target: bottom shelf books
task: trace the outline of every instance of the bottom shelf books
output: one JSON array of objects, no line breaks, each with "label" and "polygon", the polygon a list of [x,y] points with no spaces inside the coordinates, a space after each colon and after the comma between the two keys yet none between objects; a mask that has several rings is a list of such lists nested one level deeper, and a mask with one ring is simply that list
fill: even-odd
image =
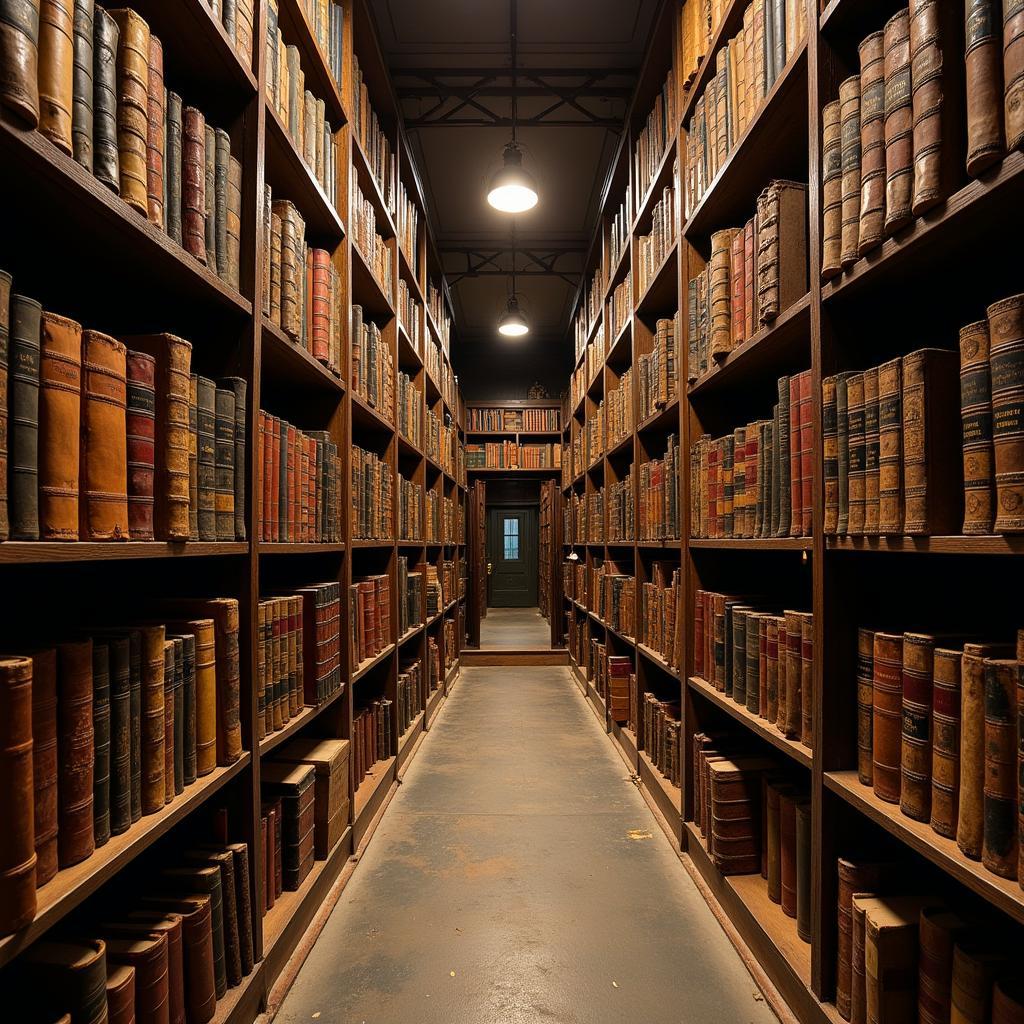
[{"label": "bottom shelf books", "polygon": [[352,671],[356,671],[363,663],[376,657],[395,641],[391,632],[390,609],[390,578],[386,575],[376,575],[354,580],[350,587],[350,649],[352,653]]},{"label": "bottom shelf books", "polygon": [[644,695],[643,746],[653,765],[672,786],[681,789],[681,708],[679,702],[667,702],[659,700],[655,695],[648,693]]},{"label": "bottom shelf books", "polygon": [[430,694],[434,693],[441,684],[443,679],[441,668],[441,663],[440,652],[436,638],[432,636],[428,638],[427,647],[428,669],[428,684]]},{"label": "bottom shelf books", "polygon": [[401,639],[411,629],[423,622],[423,574],[418,571],[410,572],[408,568],[408,557],[398,556],[398,576],[399,612],[398,634]]},{"label": "bottom shelf books", "polygon": [[454,618],[446,618],[444,622],[444,664],[446,675],[458,658],[458,651],[456,643],[456,624]]},{"label": "bottom shelf books", "polygon": [[396,712],[399,737],[403,736],[425,705],[427,696],[425,676],[421,659],[415,660],[402,665],[398,675],[397,688]]},{"label": "bottom shelf books", "polygon": [[377,698],[355,713],[352,724],[352,738],[355,785],[356,789],[361,785],[366,776],[378,762],[386,761],[394,755],[391,721],[393,706],[392,701],[385,698]]}]

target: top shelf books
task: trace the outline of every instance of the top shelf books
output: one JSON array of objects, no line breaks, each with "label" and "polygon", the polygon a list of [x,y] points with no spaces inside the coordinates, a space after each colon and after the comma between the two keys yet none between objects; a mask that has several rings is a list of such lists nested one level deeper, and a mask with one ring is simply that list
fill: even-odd
[{"label": "top shelf books", "polygon": [[489,408],[468,408],[468,432],[559,432],[560,411],[556,408],[513,409],[493,407]]}]

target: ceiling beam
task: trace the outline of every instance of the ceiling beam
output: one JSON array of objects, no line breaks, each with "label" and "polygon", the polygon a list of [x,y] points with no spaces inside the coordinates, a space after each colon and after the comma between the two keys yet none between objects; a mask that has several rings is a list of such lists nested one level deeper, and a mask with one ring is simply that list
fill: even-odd
[{"label": "ceiling beam", "polygon": [[526,265],[522,270],[516,267],[516,274],[520,276],[541,276],[558,278],[574,289],[578,284],[581,271],[558,267],[559,260],[585,252],[583,245],[570,244],[569,246],[537,246],[519,245],[514,248],[480,246],[472,247],[440,247],[441,258],[449,254],[465,258],[465,268],[460,270],[449,270],[445,273],[450,285],[454,286],[464,279],[488,276],[509,276],[512,272],[511,262],[506,265],[501,262],[504,257],[522,258]]}]

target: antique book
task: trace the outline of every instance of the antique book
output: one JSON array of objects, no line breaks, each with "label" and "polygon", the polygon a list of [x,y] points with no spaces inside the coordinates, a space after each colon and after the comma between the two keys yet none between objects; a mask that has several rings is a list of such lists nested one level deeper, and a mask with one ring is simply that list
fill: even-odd
[{"label": "antique book", "polygon": [[798,616],[800,628],[800,690],[801,718],[800,737],[801,743],[809,748],[813,746],[813,675],[814,629],[813,612],[799,612]]},{"label": "antique book", "polygon": [[94,33],[94,0],[76,0],[74,5],[73,28],[72,149],[74,159],[92,173],[93,168],[93,101]]},{"label": "antique book", "polygon": [[873,734],[874,632],[860,627],[857,632],[857,734],[858,756],[858,779],[864,785],[873,786]]},{"label": "antique book", "polygon": [[[1024,293],[995,303],[987,309],[991,341],[990,352],[992,413],[996,496],[995,531],[1008,533],[1024,531],[1024,423],[1021,416],[1024,379],[1020,366],[1024,358]],[[1024,25],[1024,10],[1017,17]]]},{"label": "antique book", "polygon": [[862,256],[882,243],[885,235],[886,205],[886,97],[884,33],[880,31],[871,34],[862,41],[859,47],[861,75],[861,197],[858,252]]},{"label": "antique book", "polygon": [[0,813],[6,825],[0,835],[0,934],[18,931],[32,921],[36,911],[36,855],[34,847],[33,813],[34,805],[33,782],[33,660],[28,657],[2,657],[0,661],[0,722],[4,723],[0,741],[0,775],[5,781],[0,790]]},{"label": "antique book", "polygon": [[[778,415],[777,428],[775,432],[776,444],[777,465],[775,474],[778,478],[778,519],[775,535],[781,537],[789,535],[792,515],[792,450],[794,443],[799,450],[799,439],[794,439],[792,433],[791,396],[790,377],[781,377],[777,383],[778,403]],[[773,507],[773,523],[775,519],[775,512]]]},{"label": "antique book", "polygon": [[246,425],[247,407],[247,382],[239,377],[229,377],[221,379],[220,384],[234,392],[234,428],[233,432],[234,452],[233,472],[234,494],[234,532],[230,539],[244,541],[247,536],[246,473],[247,429]]},{"label": "antique book", "polygon": [[181,215],[181,241],[186,251],[204,265],[207,261],[205,234],[206,200],[205,191],[206,176],[205,167],[205,120],[203,114],[194,107],[185,106],[182,112],[181,193],[180,197]]},{"label": "antique book", "polygon": [[242,976],[236,884],[234,874],[234,855],[222,847],[189,849],[184,855],[187,862],[203,865],[208,864],[215,866],[220,876],[221,912],[224,948],[224,962],[227,987],[234,987],[240,984]]},{"label": "antique book", "polygon": [[204,132],[204,161],[205,179],[204,186],[205,208],[205,232],[206,265],[213,273],[219,273],[217,261],[216,226],[216,132],[212,125],[206,122]]},{"label": "antique book", "polygon": [[149,908],[131,911],[121,919],[100,927],[109,941],[114,938],[149,938],[162,935],[166,943],[166,1009],[168,1024],[186,1024],[186,993],[183,916],[173,911],[166,911]]},{"label": "antique book", "polygon": [[196,618],[191,620],[171,622],[167,625],[174,631],[193,638],[191,649],[193,682],[191,686],[194,722],[187,725],[188,735],[185,770],[188,776],[193,770],[191,762],[194,756],[194,778],[202,777],[213,771],[216,766],[217,696],[217,673],[215,627],[213,618]]},{"label": "antique book", "polygon": [[154,532],[157,540],[184,541],[189,538],[189,466],[189,376],[192,348],[189,342],[170,334],[125,337],[128,348],[144,351],[156,360],[155,380],[156,414],[155,489]]},{"label": "antique book", "polygon": [[104,638],[109,651],[110,698],[110,830],[113,835],[121,834],[129,828],[131,823],[131,744],[132,722],[131,695],[131,644],[128,635],[110,635]]},{"label": "antique book", "polygon": [[713,359],[722,359],[732,350],[731,301],[732,292],[731,283],[731,248],[738,229],[726,229],[714,233],[711,238],[712,252],[710,264],[710,323],[711,355]]},{"label": "antique book", "polygon": [[1024,8],[1018,0],[1004,0],[1003,13],[1003,71],[1005,110],[1005,131],[1008,149],[1020,149],[1024,144]]},{"label": "antique book", "polygon": [[190,374],[189,385],[189,453],[188,457],[189,477],[189,501],[188,510],[189,540],[199,540],[198,521],[198,374]]},{"label": "antique book", "polygon": [[128,523],[130,538],[134,541],[154,540],[155,423],[156,406],[155,389],[155,360],[150,354],[128,350],[126,357],[127,383],[126,445],[128,510]]},{"label": "antique book", "polygon": [[108,963],[131,965],[135,971],[135,1000],[136,1018],[140,1023],[169,1021],[169,988],[168,941],[165,933],[151,932],[144,935],[110,937],[106,939]]},{"label": "antique book", "polygon": [[38,493],[40,540],[79,540],[79,439],[83,351],[81,324],[49,312],[44,312],[41,319],[40,354]]},{"label": "antique book", "polygon": [[175,92],[167,90],[164,129],[165,134],[164,173],[164,208],[166,231],[169,237],[180,245],[183,243],[182,222],[182,175],[183,117],[181,97]]},{"label": "antique book", "polygon": [[903,637],[902,704],[902,732],[900,790],[900,808],[902,813],[918,821],[929,821],[931,810],[931,723],[935,638],[924,634],[905,633]]},{"label": "antique book", "polygon": [[733,760],[722,759],[708,762],[707,769],[710,782],[710,816],[711,826],[709,852],[716,867],[724,874],[741,874],[760,873],[761,793],[761,773],[773,767],[773,761],[760,758],[740,758]]},{"label": "antique book", "polygon": [[838,532],[839,516],[839,448],[836,391],[837,382],[835,377],[827,377],[822,380],[822,417],[824,477],[824,531],[826,535],[834,535]]},{"label": "antique book", "polygon": [[228,843],[225,848],[232,854],[236,889],[236,901],[238,918],[241,971],[243,976],[247,976],[251,973],[255,963],[253,936],[253,920],[252,916],[249,859],[249,847],[244,843]]},{"label": "antique book", "polygon": [[[19,960],[18,970],[40,1009],[51,1014],[49,1018],[61,1024],[65,1021],[85,1024],[106,1024],[108,1019],[106,990],[108,966],[106,944],[100,939],[81,941],[57,941],[45,939],[31,946]],[[68,1011],[67,1018],[60,1016]]]},{"label": "antique book", "polygon": [[859,893],[854,895],[852,900],[851,969],[851,982],[849,1000],[849,1012],[848,1019],[854,1024],[867,1024],[866,999],[865,950],[866,913],[868,906],[877,898],[869,894]]},{"label": "antique book", "polygon": [[73,153],[72,136],[73,81],[74,67],[74,33],[73,26],[75,5],[73,0],[40,0],[38,28],[38,77],[39,109],[38,131],[69,156]]},{"label": "antique book", "polygon": [[89,857],[94,852],[93,805],[94,753],[92,663],[92,642],[86,641],[61,643],[58,647],[58,748],[60,752],[58,776],[58,856],[60,868],[70,867]]},{"label": "antique book", "polygon": [[917,1015],[917,968],[918,962],[920,901],[912,897],[887,897],[868,904],[865,913],[865,964],[866,1012],[868,1021],[911,1021]]},{"label": "antique book", "polygon": [[[224,912],[220,866],[216,864],[200,863],[165,869],[162,873],[162,879],[171,892],[183,894],[178,898],[192,900],[198,895],[206,897],[209,903],[213,975],[215,1000],[223,997],[227,991],[227,975],[225,953]],[[190,986],[190,1002],[195,994]]]},{"label": "antique book", "polygon": [[876,632],[874,639],[873,666],[873,711],[872,766],[874,792],[881,799],[891,803],[900,802],[900,792],[902,687],[903,635]]},{"label": "antique book", "polygon": [[235,537],[235,469],[234,465],[235,447],[234,433],[235,427],[235,403],[234,392],[226,388],[216,388],[215,394],[214,445],[214,483],[215,539],[219,541],[233,541]]},{"label": "antique book", "polygon": [[1017,661],[1009,659],[991,658],[985,660],[984,761],[982,862],[987,869],[1003,877],[1016,878],[1018,869],[1016,724],[1017,720]]},{"label": "antique book", "polygon": [[879,533],[880,508],[880,472],[879,377],[878,368],[870,368],[863,371],[864,406],[864,534],[874,535]]},{"label": "antique book", "polygon": [[214,187],[213,198],[216,260],[216,273],[227,282],[229,274],[228,232],[228,167],[230,160],[230,138],[224,129],[216,128],[214,132],[215,141],[214,158]]},{"label": "antique book", "polygon": [[795,611],[784,612],[786,627],[786,670],[784,735],[789,738],[800,738],[802,725],[802,675],[801,671],[802,627],[800,613]]},{"label": "antique book", "polygon": [[144,815],[155,813],[163,808],[166,794],[165,773],[166,766],[165,655],[165,626],[145,626],[141,631],[141,707],[140,712],[142,773],[141,808]]},{"label": "antique book", "polygon": [[282,811],[282,867],[284,889],[297,890],[311,870],[314,858],[315,802],[315,770],[311,764],[281,763],[271,761],[264,764],[261,776],[261,788],[265,798],[280,798]]},{"label": "antique book", "polygon": [[991,1021],[992,998],[995,979],[1006,967],[1010,954],[1005,945],[983,936],[967,933],[954,944],[951,990],[951,1020],[959,1022]]},{"label": "antique book", "polygon": [[786,784],[766,778],[766,783],[763,796],[765,809],[764,837],[765,851],[765,875],[767,882],[767,893],[770,900],[779,905],[782,899],[780,829],[780,795]]},{"label": "antique book", "polygon": [[92,707],[94,742],[93,783],[93,826],[95,847],[99,848],[110,839],[110,653],[108,644],[94,639],[92,650],[92,674],[93,692]]},{"label": "antique book", "polygon": [[843,235],[843,183],[841,104],[839,100],[825,104],[822,110],[823,132],[822,142],[823,214],[823,235],[822,278],[827,281],[842,272]]},{"label": "antique book", "polygon": [[82,335],[82,389],[80,479],[80,536],[82,540],[127,540],[129,536],[126,442],[126,411],[127,403],[126,348],[120,341],[96,331],[85,331]]},{"label": "antique book", "polygon": [[216,510],[216,388],[213,381],[199,374],[196,380],[197,461],[197,522],[199,539],[203,541],[215,541],[217,537]]},{"label": "antique book", "polygon": [[147,102],[147,204],[149,222],[162,230],[166,230],[165,204],[164,199],[166,129],[165,114],[165,94],[163,64],[163,49],[161,41],[151,32],[149,39]]},{"label": "antique book", "polygon": [[836,375],[836,409],[838,448],[838,498],[839,506],[837,532],[841,536],[847,534],[849,526],[849,467],[850,459],[848,393],[848,379],[851,374],[844,372]]},{"label": "antique book", "polygon": [[963,455],[964,503],[963,534],[987,534],[992,531],[994,519],[994,484],[991,388],[991,373],[989,361],[990,341],[988,320],[964,326],[960,332],[960,405]]},{"label": "antique book", "polygon": [[903,467],[904,489],[904,532],[913,535],[952,534],[962,522],[961,502],[962,490],[959,460],[951,459],[950,454],[956,449],[959,427],[957,414],[958,362],[956,352],[937,349],[921,349],[903,357],[902,368]]},{"label": "antique book", "polygon": [[757,258],[757,290],[759,325],[771,324],[786,310],[808,292],[808,250],[807,227],[808,185],[786,180],[773,180],[758,199],[757,226],[758,251]]},{"label": "antique book", "polygon": [[242,165],[235,157],[229,157],[226,184],[227,189],[226,214],[227,283],[237,290],[240,286],[240,254]]},{"label": "antique book", "polygon": [[[8,385],[11,294],[12,279],[10,273],[0,270],[0,542],[9,538],[10,525],[8,503],[8,408],[9,390]],[[0,27],[0,32],[4,31],[4,27]]]},{"label": "antique book", "polygon": [[[800,519],[798,523],[794,512],[790,535],[811,536],[813,512],[813,489],[814,431],[812,401],[812,378],[810,370],[805,370],[796,377],[797,382],[799,441]],[[794,477],[797,469],[793,469]]]},{"label": "antique book", "polygon": [[848,402],[847,432],[848,443],[848,533],[855,536],[863,534],[865,525],[866,461],[866,422],[864,398],[864,375],[856,372],[846,379]]},{"label": "antique book", "polygon": [[842,200],[841,221],[842,225],[841,258],[843,269],[848,268],[859,259],[859,239],[861,192],[861,80],[859,73],[843,81],[839,89],[842,178],[841,182]]},{"label": "antique book", "polygon": [[955,944],[968,930],[967,924],[960,916],[940,904],[921,908],[919,924],[918,1012],[920,1024],[945,1024],[950,1021],[953,962]]},{"label": "antique book", "polygon": [[11,296],[9,349],[8,404],[9,455],[8,460],[8,487],[10,534],[12,540],[39,540],[38,489],[38,443],[40,368],[40,329],[42,310],[38,301],[16,294]]},{"label": "antique book", "polygon": [[[197,778],[196,690],[196,635],[190,631],[172,637],[176,647],[176,669],[181,678],[180,686],[176,680],[175,729],[175,793],[180,793],[184,787],[193,784]],[[180,666],[177,661],[177,650],[180,643]]]},{"label": "antique book", "polygon": [[178,706],[181,687],[181,665],[180,640],[176,643],[165,631],[164,654],[164,751],[165,755],[164,776],[164,803],[168,804],[173,800],[176,792],[176,779],[180,762],[180,749],[178,741]]},{"label": "antique book", "polygon": [[148,99],[150,34],[148,24],[132,9],[120,9],[108,11],[118,26],[117,75],[117,119],[118,155],[121,199],[145,216],[149,214],[148,197],[147,146],[149,118]]},{"label": "antique book", "polygon": [[891,17],[884,27],[884,41],[885,121],[884,126],[886,170],[886,206],[885,229],[888,234],[893,234],[911,221],[914,177],[913,161],[914,151],[912,85],[910,43],[910,19],[908,9],[903,9]]},{"label": "antique book", "polygon": [[903,466],[902,362],[898,357],[878,367],[879,424],[879,532],[883,534],[900,534],[904,526]]},{"label": "antique book", "polygon": [[111,965],[106,974],[106,999],[109,1024],[135,1024],[135,968],[129,964]]},{"label": "antique book", "polygon": [[1,0],[0,5],[0,104],[17,115],[28,127],[35,128],[39,120],[39,65],[38,61],[39,9],[38,0]]},{"label": "antique book", "polygon": [[1002,46],[1001,5],[999,0],[965,0],[966,62],[967,173],[975,178],[1002,156],[1004,143],[1003,130]]},{"label": "antique book", "polygon": [[42,888],[58,871],[58,733],[57,710],[57,652],[55,648],[31,650],[32,666],[32,766],[35,867],[35,888]]},{"label": "antique book", "polygon": [[876,888],[882,875],[882,866],[876,863],[855,862],[840,858],[838,862],[838,902],[836,1006],[841,1016],[850,1021],[851,1013],[853,900],[855,894],[870,892]]},{"label": "antique book", "polygon": [[118,143],[117,89],[117,69],[116,60],[119,42],[119,27],[103,7],[94,6],[93,34],[92,105],[92,170],[96,179],[116,192],[120,190],[120,177]]},{"label": "antique book", "polygon": [[959,807],[960,765],[961,678],[962,650],[936,646],[934,654],[932,700],[931,827],[937,834],[955,840]]}]

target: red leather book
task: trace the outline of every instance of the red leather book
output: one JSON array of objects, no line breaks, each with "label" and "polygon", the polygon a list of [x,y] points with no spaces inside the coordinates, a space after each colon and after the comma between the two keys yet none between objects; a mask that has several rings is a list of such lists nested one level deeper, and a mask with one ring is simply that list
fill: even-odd
[{"label": "red leather book", "polygon": [[732,238],[730,256],[731,314],[732,346],[734,348],[745,341],[746,321],[745,271],[746,266],[745,253],[745,232],[740,230]]},{"label": "red leather book", "polygon": [[93,809],[93,778],[94,756],[92,654],[92,640],[60,644],[58,649],[58,748],[60,752],[58,783],[59,811],[58,852],[60,868],[70,867],[89,857],[94,852]]},{"label": "red leather book", "polygon": [[300,491],[300,470],[296,428],[291,424],[286,425],[287,463],[288,471],[287,477],[288,499],[287,513],[288,533],[289,540],[299,540],[298,521],[298,502]]},{"label": "red leather book", "polygon": [[154,539],[155,438],[156,434],[155,415],[155,359],[147,353],[128,351],[126,360],[127,374],[127,404],[126,419],[128,491],[128,522],[130,539],[134,541],[149,541]]},{"label": "red leather book", "polygon": [[207,259],[205,243],[205,218],[206,214],[205,175],[205,119],[203,114],[194,107],[185,105],[182,116],[182,239],[185,250],[205,266]]},{"label": "red leather book", "polygon": [[932,702],[935,638],[924,634],[906,633],[903,639],[901,776],[900,805],[902,813],[918,821],[929,821],[931,812],[931,746]]},{"label": "red leather book", "polygon": [[271,541],[276,542],[285,540],[280,529],[281,517],[281,495],[280,491],[282,450],[281,441],[280,421],[278,417],[272,415],[269,420],[270,424],[271,456],[272,460],[271,469],[271,498],[270,505],[271,527]]},{"label": "red leather book", "polygon": [[109,1024],[135,1024],[135,972],[134,967],[125,964],[110,967],[107,972],[106,985],[107,1010]]},{"label": "red leather book", "polygon": [[107,943],[107,958],[109,963],[130,965],[135,968],[136,1008],[136,1024],[162,1024],[169,1020],[168,942],[165,934],[152,933],[146,936],[109,939]]},{"label": "red leather book", "polygon": [[873,712],[873,783],[875,794],[883,800],[893,803],[900,802],[900,788],[903,635],[877,632],[874,638]]},{"label": "red leather book", "polygon": [[919,1024],[949,1024],[951,1009],[951,993],[954,947],[959,938],[966,933],[967,926],[964,920],[941,905],[922,907],[920,918],[919,937],[918,1005]]},{"label": "red leather book", "polygon": [[801,438],[800,419],[800,382],[799,375],[794,375],[789,378],[789,436],[790,440],[789,451],[790,473],[790,521],[787,533],[792,536],[799,536],[802,529],[803,514],[802,509],[803,494],[802,479],[802,461],[800,449]]}]

